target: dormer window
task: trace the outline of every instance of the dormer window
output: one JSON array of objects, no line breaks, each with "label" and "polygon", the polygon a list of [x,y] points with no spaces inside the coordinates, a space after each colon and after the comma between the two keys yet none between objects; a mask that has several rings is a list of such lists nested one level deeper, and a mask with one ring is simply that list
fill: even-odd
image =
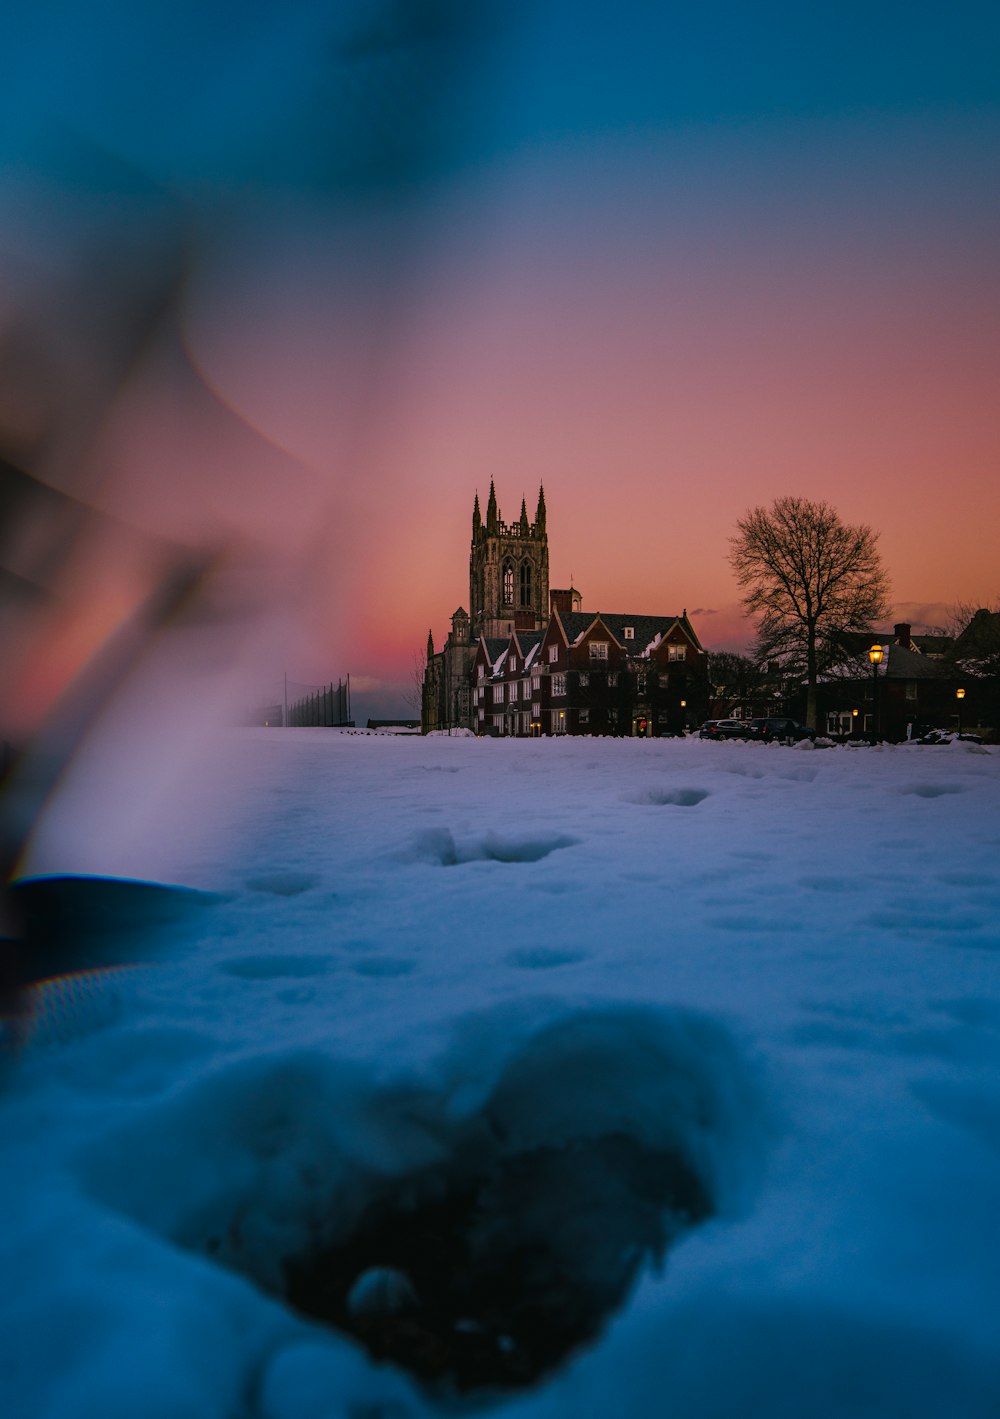
[{"label": "dormer window", "polygon": [[517,661],[516,657],[512,656],[510,662],[510,669],[513,673],[517,671]]},{"label": "dormer window", "polygon": [[623,629],[623,636],[625,640],[634,640],[635,632],[634,626],[625,626]]}]

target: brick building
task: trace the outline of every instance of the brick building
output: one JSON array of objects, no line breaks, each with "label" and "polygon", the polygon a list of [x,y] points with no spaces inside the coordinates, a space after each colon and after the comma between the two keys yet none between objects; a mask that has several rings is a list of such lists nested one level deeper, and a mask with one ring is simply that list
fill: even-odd
[{"label": "brick building", "polygon": [[685,612],[662,615],[584,612],[579,590],[549,590],[544,494],[541,489],[535,523],[528,523],[523,501],[520,521],[509,526],[500,521],[492,484],[487,519],[483,524],[477,499],[474,507],[470,576],[471,618],[461,607],[452,618],[452,631],[439,653],[430,640],[424,681],[422,726],[425,731],[461,725],[481,734],[525,736],[571,734],[655,736],[680,733],[704,719],[708,705],[707,657]]}]

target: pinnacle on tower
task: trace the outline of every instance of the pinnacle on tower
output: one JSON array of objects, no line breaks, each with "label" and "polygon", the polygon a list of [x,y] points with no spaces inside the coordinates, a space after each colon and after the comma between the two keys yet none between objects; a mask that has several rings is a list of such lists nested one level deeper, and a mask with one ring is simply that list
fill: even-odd
[{"label": "pinnacle on tower", "polygon": [[523,537],[527,537],[529,533],[529,526],[526,508],[526,503],[524,497],[522,497],[522,504],[520,516],[520,532]]},{"label": "pinnacle on tower", "polygon": [[536,515],[535,521],[539,530],[544,530],[545,526],[546,510],[543,485],[540,482],[540,487]]},{"label": "pinnacle on tower", "polygon": [[499,526],[499,516],[497,502],[493,480],[491,478],[490,491],[487,512],[487,531],[491,533],[497,533]]},{"label": "pinnacle on tower", "polygon": [[427,644],[427,658],[429,663],[434,658],[434,648],[433,631],[429,629]]},{"label": "pinnacle on tower", "polygon": [[480,534],[482,527],[482,521],[478,496],[478,491],[475,496],[472,523],[474,539]]}]

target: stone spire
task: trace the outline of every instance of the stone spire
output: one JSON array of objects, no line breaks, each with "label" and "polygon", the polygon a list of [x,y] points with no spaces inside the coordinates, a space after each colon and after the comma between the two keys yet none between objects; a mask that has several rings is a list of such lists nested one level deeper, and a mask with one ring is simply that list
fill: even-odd
[{"label": "stone spire", "polygon": [[541,531],[545,529],[546,510],[543,485],[540,484],[539,494],[535,520],[537,528]]},{"label": "stone spire", "polygon": [[478,491],[475,496],[472,522],[473,534],[474,539],[478,537],[481,533],[482,527],[482,521],[478,496]]},{"label": "stone spire", "polygon": [[493,480],[491,478],[490,492],[487,511],[487,531],[494,534],[498,532],[499,528],[499,515]]},{"label": "stone spire", "polygon": [[427,642],[427,657],[428,663],[433,659],[434,653],[434,648],[433,631],[429,630]]},{"label": "stone spire", "polygon": [[520,516],[520,532],[523,537],[529,536],[529,526],[526,508],[526,503],[524,497],[522,497],[522,504]]}]

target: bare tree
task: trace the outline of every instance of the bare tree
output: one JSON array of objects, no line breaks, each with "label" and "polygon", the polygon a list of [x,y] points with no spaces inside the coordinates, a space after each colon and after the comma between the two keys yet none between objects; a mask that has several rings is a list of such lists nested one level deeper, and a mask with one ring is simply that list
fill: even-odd
[{"label": "bare tree", "polygon": [[416,715],[422,715],[424,683],[427,660],[426,654],[420,650],[413,650],[412,655],[412,663],[410,672],[406,679],[403,694],[404,701]]},{"label": "bare tree", "polygon": [[948,629],[952,639],[947,656],[949,663],[957,670],[984,677],[1000,678],[1000,600],[984,606],[978,606],[970,602],[959,602],[951,609],[948,619]]},{"label": "bare tree", "polygon": [[767,668],[751,657],[734,652],[723,651],[709,653],[708,678],[716,696],[729,702],[725,711],[728,715],[735,702],[751,701],[762,692],[767,681]]},{"label": "bare tree", "polygon": [[841,632],[870,629],[872,623],[888,614],[888,584],[877,547],[877,536],[868,525],[847,526],[829,504],[788,496],[776,499],[771,508],[753,507],[737,524],[738,534],[731,539],[730,563],[744,593],[743,604],[748,612],[758,616],[756,658],[779,661],[788,671],[803,674],[807,684],[806,724],[816,727],[816,688],[819,674],[838,658],[838,637]]}]

